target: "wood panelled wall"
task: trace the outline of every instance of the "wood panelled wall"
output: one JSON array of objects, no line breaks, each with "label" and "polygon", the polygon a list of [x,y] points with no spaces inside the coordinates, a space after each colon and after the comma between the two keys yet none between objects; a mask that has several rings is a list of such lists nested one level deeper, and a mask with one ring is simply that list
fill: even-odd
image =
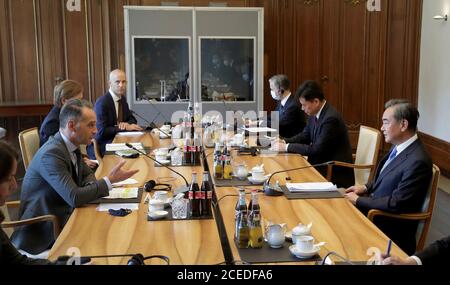
[{"label": "wood panelled wall", "polygon": [[[123,5],[159,5],[172,2],[182,6],[206,6],[213,2],[219,5],[224,3],[237,7],[263,7],[265,20],[264,73],[265,83],[272,74],[285,73],[291,78],[293,92],[304,80],[311,79],[321,82],[330,103],[343,113],[351,134],[352,144],[356,147],[359,125],[365,125],[380,128],[384,102],[392,98],[407,98],[417,105],[422,0],[381,0],[381,12],[368,12],[365,0],[177,0],[173,1],[147,0],[81,0],[81,12],[69,12],[66,8],[67,0],[0,0],[0,102],[37,100],[52,101],[54,85],[62,79],[70,78],[81,82],[84,87],[84,96],[93,102],[106,91],[108,72],[115,68],[125,68],[124,24]],[[41,124],[39,119],[15,118],[14,121],[1,119],[0,123],[16,134],[20,130]],[[266,110],[274,110],[275,104],[269,93],[268,84],[265,84],[264,102]]]}]

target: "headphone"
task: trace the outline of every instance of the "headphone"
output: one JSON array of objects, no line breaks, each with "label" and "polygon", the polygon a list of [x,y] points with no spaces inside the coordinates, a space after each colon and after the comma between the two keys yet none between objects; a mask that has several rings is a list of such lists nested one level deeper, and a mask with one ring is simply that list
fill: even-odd
[{"label": "headphone", "polygon": [[151,192],[152,190],[165,191],[171,191],[172,186],[170,184],[162,183],[157,183],[153,180],[150,180],[144,184],[144,190],[147,192]]},{"label": "headphone", "polygon": [[143,261],[154,258],[158,258],[164,260],[167,264],[168,266],[170,263],[169,258],[166,256],[158,255],[154,255],[146,257],[145,257],[141,254],[136,254],[132,256],[132,257],[127,263],[127,265],[145,265],[145,262]]}]

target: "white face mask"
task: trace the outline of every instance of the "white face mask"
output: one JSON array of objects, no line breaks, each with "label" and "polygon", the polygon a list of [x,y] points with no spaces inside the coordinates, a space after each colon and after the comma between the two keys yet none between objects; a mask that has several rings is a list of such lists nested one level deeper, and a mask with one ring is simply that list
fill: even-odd
[{"label": "white face mask", "polygon": [[280,96],[275,93],[275,91],[271,90],[271,95],[273,99],[279,101],[281,99]]}]

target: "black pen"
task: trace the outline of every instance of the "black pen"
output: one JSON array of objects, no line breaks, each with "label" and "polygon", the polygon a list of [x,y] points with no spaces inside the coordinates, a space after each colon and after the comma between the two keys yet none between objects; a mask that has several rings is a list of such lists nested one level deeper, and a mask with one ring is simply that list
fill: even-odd
[{"label": "black pen", "polygon": [[392,240],[390,240],[389,239],[386,253],[386,257],[389,257],[390,255],[391,248],[392,244]]}]

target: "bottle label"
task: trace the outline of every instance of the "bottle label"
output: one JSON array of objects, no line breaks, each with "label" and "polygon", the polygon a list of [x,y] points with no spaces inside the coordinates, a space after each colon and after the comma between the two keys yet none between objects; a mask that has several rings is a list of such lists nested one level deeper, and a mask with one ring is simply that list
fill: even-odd
[{"label": "bottle label", "polygon": [[207,199],[212,199],[212,191],[208,191],[206,192],[207,194]]},{"label": "bottle label", "polygon": [[196,191],[195,194],[195,199],[205,199],[202,197],[204,197],[203,193],[205,192],[202,191]]},{"label": "bottle label", "polygon": [[189,199],[189,200],[193,200],[194,198],[194,192],[193,191],[189,191],[189,197],[188,195]]}]

